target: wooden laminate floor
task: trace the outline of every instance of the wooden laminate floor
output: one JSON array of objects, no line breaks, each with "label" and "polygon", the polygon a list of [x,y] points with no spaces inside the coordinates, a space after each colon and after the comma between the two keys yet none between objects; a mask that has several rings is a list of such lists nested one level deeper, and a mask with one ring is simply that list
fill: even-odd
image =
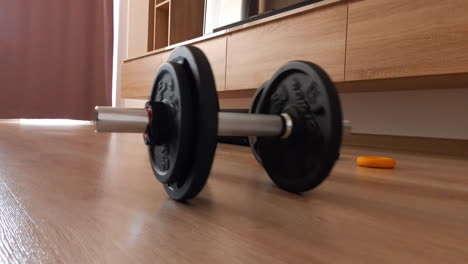
[{"label": "wooden laminate floor", "polygon": [[[169,200],[163,189],[153,176],[147,160],[147,154],[140,135],[94,134],[91,127],[49,127],[0,123],[0,263],[317,263],[468,263],[468,159],[389,152],[367,149],[343,148],[341,159],[326,182],[316,189],[303,195],[293,195],[275,188],[264,171],[256,162],[247,148],[223,145],[218,147],[215,163],[207,186],[199,197],[186,205]],[[383,170],[355,167],[356,155],[377,155],[393,156],[398,162],[396,170]]]}]

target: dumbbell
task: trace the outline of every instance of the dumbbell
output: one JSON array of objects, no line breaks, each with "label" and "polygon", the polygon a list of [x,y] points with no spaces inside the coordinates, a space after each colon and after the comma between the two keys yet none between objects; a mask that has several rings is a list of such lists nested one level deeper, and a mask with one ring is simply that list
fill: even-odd
[{"label": "dumbbell", "polygon": [[232,113],[220,112],[215,84],[211,67],[205,55],[200,49],[190,46],[183,46],[175,49],[170,55],[168,61],[160,66],[154,80],[150,97],[144,109],[132,109],[105,107],[96,107],[96,117],[95,128],[96,132],[143,133],[143,139],[148,148],[151,166],[155,176],[163,185],[170,198],[181,201],[193,198],[202,190],[209,176],[217,144],[217,136],[248,136],[255,155],[275,184],[288,192],[299,193],[314,189],[328,176],[335,163],[340,148],[343,129],[341,107],[336,89],[327,74],[318,66],[310,62],[298,61],[289,62],[278,70],[269,81],[264,84],[254,98],[250,113]]}]

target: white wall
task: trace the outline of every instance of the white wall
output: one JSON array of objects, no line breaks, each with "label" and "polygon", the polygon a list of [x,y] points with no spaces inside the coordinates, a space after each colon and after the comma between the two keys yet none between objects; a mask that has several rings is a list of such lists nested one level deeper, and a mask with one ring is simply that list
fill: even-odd
[{"label": "white wall", "polygon": [[127,14],[128,8],[128,0],[114,0],[114,47],[113,70],[113,106],[121,106],[120,92],[121,82],[121,65],[123,61],[127,58],[127,36],[128,18]]},{"label": "white wall", "polygon": [[206,3],[206,12],[204,33],[208,34],[213,32],[213,29],[229,24],[240,21],[242,17],[241,16],[241,12],[242,8],[243,0],[207,0]]},{"label": "white wall", "polygon": [[345,119],[351,121],[353,133],[425,137],[457,139],[468,139],[468,88],[466,89],[448,89],[381,92],[363,93],[350,93],[340,94]]}]

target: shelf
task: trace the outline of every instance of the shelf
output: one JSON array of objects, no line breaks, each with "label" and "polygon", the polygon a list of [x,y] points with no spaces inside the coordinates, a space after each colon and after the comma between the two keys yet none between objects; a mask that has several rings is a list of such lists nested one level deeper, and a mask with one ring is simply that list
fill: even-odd
[{"label": "shelf", "polygon": [[178,43],[202,36],[203,34],[205,0],[171,0],[170,21],[170,45]]},{"label": "shelf", "polygon": [[154,49],[159,49],[168,46],[169,42],[169,1],[166,1],[155,7],[155,20],[154,45]]},{"label": "shelf", "polygon": [[165,4],[169,3],[170,0],[157,0],[155,1],[156,7],[158,7]]},{"label": "shelf", "polygon": [[[248,23],[235,27],[220,31],[215,33],[211,33],[206,35],[201,35],[198,37],[191,37],[184,41],[180,41],[172,40],[169,45],[169,46],[161,48],[155,49],[153,45],[149,45],[148,53],[137,57],[129,58],[125,61],[130,61],[160,53],[167,51],[181,45],[191,45],[200,42],[226,35],[232,34],[236,32],[247,30],[251,28],[257,27],[265,24],[272,23],[279,20],[299,15],[329,6],[338,4],[347,0],[326,0],[319,2],[285,12]],[[149,27],[150,31],[149,36],[151,36],[154,32],[152,29],[153,25],[150,23]],[[177,5],[177,1],[171,0],[170,2],[171,6],[175,1]],[[150,17],[154,17],[153,16],[150,11]],[[150,0],[153,1],[152,6],[154,6],[154,0]],[[156,9],[150,9],[154,11]],[[153,39],[150,37],[150,41]]]},{"label": "shelf", "polygon": [[166,12],[170,12],[169,11],[170,2],[167,0],[155,6],[156,9],[163,10]]}]

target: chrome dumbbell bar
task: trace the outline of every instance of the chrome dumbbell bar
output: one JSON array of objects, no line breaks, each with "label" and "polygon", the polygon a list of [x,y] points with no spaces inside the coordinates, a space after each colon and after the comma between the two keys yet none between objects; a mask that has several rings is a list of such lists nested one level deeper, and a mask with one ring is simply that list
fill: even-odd
[{"label": "chrome dumbbell bar", "polygon": [[[250,114],[242,113],[218,112],[218,136],[276,136],[286,138],[291,134],[293,127],[293,123],[288,114],[276,115]],[[144,109],[125,108],[103,107],[96,107],[95,132],[143,133],[147,127],[148,121],[148,112]],[[343,124],[345,131],[350,132],[351,127],[349,121],[344,121]]]}]

